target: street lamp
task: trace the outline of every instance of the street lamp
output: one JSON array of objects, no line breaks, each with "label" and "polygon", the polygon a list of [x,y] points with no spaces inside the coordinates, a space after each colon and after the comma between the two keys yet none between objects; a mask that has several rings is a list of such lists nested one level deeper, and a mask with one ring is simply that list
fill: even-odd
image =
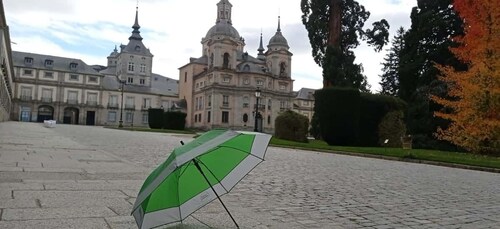
[{"label": "street lamp", "polygon": [[120,85],[121,97],[120,114],[119,126],[117,127],[122,128],[123,128],[123,102],[124,94],[123,96],[124,90],[124,88],[125,80],[119,80]]},{"label": "street lamp", "polygon": [[259,104],[259,99],[261,95],[261,91],[258,87],[255,92],[256,101],[255,112],[255,117],[254,132],[258,132],[258,126],[259,110],[258,112]]}]

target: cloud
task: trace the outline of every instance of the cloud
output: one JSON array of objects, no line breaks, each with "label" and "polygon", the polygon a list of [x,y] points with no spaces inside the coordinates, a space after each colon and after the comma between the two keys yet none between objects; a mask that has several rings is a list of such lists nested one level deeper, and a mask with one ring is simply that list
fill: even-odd
[{"label": "cloud", "polygon": [[[126,44],[131,33],[135,15],[136,0],[46,0],[42,1],[26,0],[4,0],[7,20],[10,27],[12,41],[20,45],[13,45],[13,50],[80,58],[89,64],[106,64],[106,58],[116,45]],[[180,0],[140,0],[139,5],[139,21],[144,44],[154,53],[153,72],[178,79],[178,67],[188,63],[190,57],[200,57],[202,50],[201,40],[215,23],[216,17],[216,5],[219,0],[184,1]],[[233,25],[246,40],[245,50],[256,56],[261,30],[265,48],[276,31],[278,16],[281,16],[282,33],[287,39],[290,46],[290,51],[294,53],[292,60],[292,75],[296,80],[294,89],[297,90],[306,85],[311,88],[318,88],[322,86],[321,69],[313,60],[307,33],[301,21],[300,0],[230,0],[233,6]],[[391,25],[391,38],[400,24],[409,27],[409,16],[411,8],[416,3],[412,0],[385,0],[379,1],[359,0],[372,14],[366,25],[370,26],[372,21],[386,18]],[[377,86],[381,67],[380,63],[385,51],[377,54],[369,47],[361,46],[356,52],[358,61],[362,62],[371,85]]]}]

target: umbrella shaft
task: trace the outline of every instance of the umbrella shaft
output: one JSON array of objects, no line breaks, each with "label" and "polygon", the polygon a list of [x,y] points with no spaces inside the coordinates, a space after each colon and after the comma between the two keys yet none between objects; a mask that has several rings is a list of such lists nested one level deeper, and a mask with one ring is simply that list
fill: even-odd
[{"label": "umbrella shaft", "polygon": [[212,190],[215,194],[218,199],[221,203],[224,208],[227,212],[232,220],[238,229],[239,227],[235,220],[225,205],[222,201],[217,193],[213,187],[204,173],[201,168],[197,161],[194,158],[193,160],[194,164],[200,172],[206,181],[209,185]]}]

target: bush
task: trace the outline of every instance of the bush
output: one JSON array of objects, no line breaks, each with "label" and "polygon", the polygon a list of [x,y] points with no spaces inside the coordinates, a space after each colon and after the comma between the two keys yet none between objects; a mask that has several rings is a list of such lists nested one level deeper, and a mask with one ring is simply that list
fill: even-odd
[{"label": "bush", "polygon": [[353,146],[357,145],[358,143],[359,120],[360,94],[358,90],[349,88],[337,88],[336,87],[319,90],[315,92],[315,113],[318,119],[320,132],[323,139],[330,145]]},{"label": "bush", "polygon": [[275,136],[281,139],[302,142],[308,142],[307,137],[309,122],[308,118],[293,111],[288,110],[282,113],[276,118],[275,125]]},{"label": "bush", "polygon": [[[378,127],[378,131],[379,145],[383,146],[394,147],[402,147],[401,137],[405,136],[406,132],[406,129],[404,121],[404,115],[403,111],[391,111],[386,114],[382,119]],[[387,144],[384,144],[384,142],[387,138],[388,140]]]},{"label": "bush", "polygon": [[150,128],[153,129],[161,129],[163,125],[163,116],[164,110],[162,109],[155,109],[151,108],[149,109],[148,110],[148,123]]},{"label": "bush", "polygon": [[383,95],[366,93],[361,93],[359,128],[360,126],[359,135],[359,146],[380,146],[380,141],[379,126],[382,120],[389,112],[394,111],[403,111],[406,107],[406,103],[402,100],[395,97]]}]

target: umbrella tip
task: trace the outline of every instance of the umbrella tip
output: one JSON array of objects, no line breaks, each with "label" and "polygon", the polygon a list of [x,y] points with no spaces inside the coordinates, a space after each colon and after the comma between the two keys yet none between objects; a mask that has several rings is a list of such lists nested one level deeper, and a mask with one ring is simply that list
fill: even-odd
[{"label": "umbrella tip", "polygon": [[184,145],[184,142],[182,141],[180,141],[181,145]]}]

